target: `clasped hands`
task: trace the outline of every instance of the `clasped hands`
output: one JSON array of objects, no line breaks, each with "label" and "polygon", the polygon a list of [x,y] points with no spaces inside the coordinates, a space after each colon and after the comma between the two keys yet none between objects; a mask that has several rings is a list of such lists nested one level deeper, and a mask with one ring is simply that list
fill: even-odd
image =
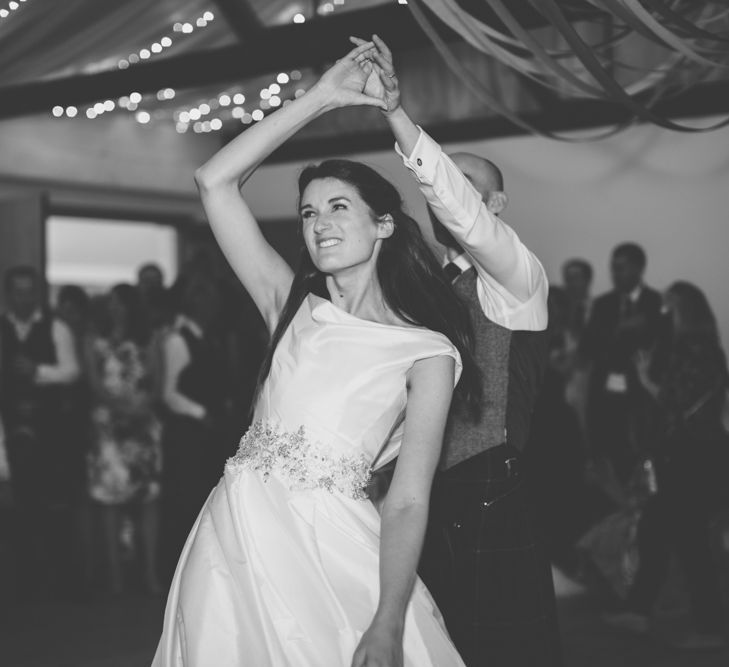
[{"label": "clasped hands", "polygon": [[370,42],[357,37],[349,37],[355,48],[324,73],[315,86],[324,94],[328,104],[333,108],[350,106],[365,105],[378,107],[384,114],[390,114],[400,106],[400,96],[399,85],[394,69],[391,52],[383,40],[374,34]]}]

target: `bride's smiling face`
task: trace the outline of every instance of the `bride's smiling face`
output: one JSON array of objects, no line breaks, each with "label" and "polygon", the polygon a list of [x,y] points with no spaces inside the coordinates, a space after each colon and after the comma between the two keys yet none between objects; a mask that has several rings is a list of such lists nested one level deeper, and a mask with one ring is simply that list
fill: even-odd
[{"label": "bride's smiling face", "polygon": [[330,274],[376,261],[381,239],[392,235],[392,220],[389,215],[378,220],[354,186],[337,178],[328,177],[313,180],[307,185],[302,195],[299,208],[303,237],[314,265],[322,272]]}]

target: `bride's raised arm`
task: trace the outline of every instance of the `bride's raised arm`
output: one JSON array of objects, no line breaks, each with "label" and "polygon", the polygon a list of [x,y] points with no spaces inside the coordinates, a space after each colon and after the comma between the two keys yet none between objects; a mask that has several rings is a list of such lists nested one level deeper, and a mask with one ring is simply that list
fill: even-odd
[{"label": "bride's raised arm", "polygon": [[279,315],[290,289],[294,272],[265,239],[241,191],[242,186],[261,162],[286,140],[309,122],[327,111],[341,106],[368,105],[384,108],[382,100],[364,95],[363,90],[367,76],[357,62],[357,58],[374,47],[373,42],[367,42],[354,49],[323,74],[319,81],[305,94],[248,129],[220,150],[206,163],[196,171],[195,178],[207,217],[217,241],[231,266],[259,309],[270,331],[275,328]]}]

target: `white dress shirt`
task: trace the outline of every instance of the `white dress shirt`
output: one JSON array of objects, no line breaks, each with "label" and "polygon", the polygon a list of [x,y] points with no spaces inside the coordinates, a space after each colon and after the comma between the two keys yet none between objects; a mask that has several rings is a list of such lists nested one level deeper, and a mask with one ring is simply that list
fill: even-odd
[{"label": "white dress shirt", "polygon": [[[396,144],[395,149],[418,182],[421,191],[432,211],[466,253],[457,263],[462,264],[464,260],[475,267],[478,275],[477,292],[484,314],[492,321],[511,330],[543,331],[548,324],[547,307],[548,281],[543,266],[533,253],[522,243],[512,228],[488,210],[479,193],[434,140],[422,130],[411,156],[405,156]],[[495,277],[508,274],[508,286]],[[527,297],[518,298],[516,293]]]},{"label": "white dress shirt", "polygon": [[[40,364],[36,366],[35,383],[39,385],[68,384],[77,379],[80,373],[80,368],[76,352],[73,335],[69,327],[61,320],[53,318],[51,324],[51,332],[52,340],[55,350],[56,364]],[[36,310],[28,320],[21,320],[10,312],[5,315],[13,327],[19,340],[23,343],[29,336],[34,326],[43,319],[42,313]]]},{"label": "white dress shirt", "polygon": [[180,374],[189,363],[191,359],[187,344],[180,332],[181,327],[187,328],[197,339],[202,339],[204,333],[197,323],[182,314],[176,320],[172,329],[167,335],[163,343],[164,367],[164,378],[162,392],[162,399],[166,406],[175,414],[203,420],[207,414],[204,406],[192,400],[178,391],[177,386]]}]

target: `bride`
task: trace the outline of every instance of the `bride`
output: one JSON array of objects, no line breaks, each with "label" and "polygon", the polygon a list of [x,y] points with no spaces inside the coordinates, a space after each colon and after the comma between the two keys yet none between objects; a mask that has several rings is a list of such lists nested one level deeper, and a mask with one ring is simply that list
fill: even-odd
[{"label": "bride", "polygon": [[[454,386],[462,374],[458,390],[477,401],[477,373],[469,351],[470,331],[468,318],[415,224],[403,211],[400,195],[390,183],[364,164],[334,159],[304,170],[299,177],[299,221],[303,244],[300,264],[295,274],[265,240],[239,189],[258,165],[289,136],[328,110],[357,104],[386,108],[384,101],[366,94],[373,68],[361,66],[375,45],[367,41],[332,66],[307,93],[242,133],[196,172],[196,180],[211,227],[227,259],[263,315],[271,335],[270,349],[262,369],[252,424],[203,507],[182,552],[168,598],[162,634],[153,667],[268,667],[452,667],[464,665],[448,636],[439,613],[416,572],[427,516],[430,490]],[[371,472],[398,457],[390,491],[379,514],[364,492]]]}]

